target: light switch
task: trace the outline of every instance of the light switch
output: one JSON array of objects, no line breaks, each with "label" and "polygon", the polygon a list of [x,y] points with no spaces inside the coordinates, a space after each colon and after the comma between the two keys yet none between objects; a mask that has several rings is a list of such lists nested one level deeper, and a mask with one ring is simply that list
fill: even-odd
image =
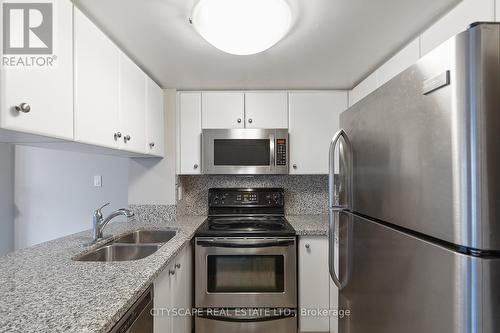
[{"label": "light switch", "polygon": [[94,187],[102,187],[102,176],[98,175],[95,175],[94,178]]}]

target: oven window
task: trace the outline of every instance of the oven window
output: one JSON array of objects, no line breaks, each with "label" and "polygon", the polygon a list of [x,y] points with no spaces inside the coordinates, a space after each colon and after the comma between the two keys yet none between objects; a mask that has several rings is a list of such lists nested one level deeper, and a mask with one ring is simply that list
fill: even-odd
[{"label": "oven window", "polygon": [[208,291],[213,293],[220,292],[230,293],[251,292],[284,292],[284,257],[281,255],[209,255],[207,259]]},{"label": "oven window", "polygon": [[219,166],[269,166],[270,162],[270,141],[267,139],[214,139],[214,165]]}]

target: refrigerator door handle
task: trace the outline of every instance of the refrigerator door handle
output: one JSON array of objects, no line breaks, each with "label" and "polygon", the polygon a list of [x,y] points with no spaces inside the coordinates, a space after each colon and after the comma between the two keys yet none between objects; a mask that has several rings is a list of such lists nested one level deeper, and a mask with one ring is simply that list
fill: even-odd
[{"label": "refrigerator door handle", "polygon": [[[339,278],[335,270],[335,234],[337,226],[336,220],[337,214],[340,218],[340,213],[350,211],[352,200],[352,150],[350,142],[344,130],[340,129],[332,139],[329,150],[329,232],[328,236],[329,250],[329,257],[328,259],[330,276],[340,291],[346,286],[350,269],[350,252],[351,242],[350,240],[352,231],[350,225],[347,229],[348,237],[347,252],[345,266],[342,271],[343,279]],[[335,150],[339,142],[341,143],[339,147],[339,159],[342,163],[343,171],[345,175],[345,182],[344,187],[339,186],[339,197],[336,201],[335,162]],[[341,201],[340,195],[342,191],[343,196]]]}]

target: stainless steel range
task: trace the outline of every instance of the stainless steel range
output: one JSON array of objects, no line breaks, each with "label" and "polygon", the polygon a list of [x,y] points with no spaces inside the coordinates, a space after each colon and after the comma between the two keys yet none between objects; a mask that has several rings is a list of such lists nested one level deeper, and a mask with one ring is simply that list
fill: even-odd
[{"label": "stainless steel range", "polygon": [[258,332],[287,333],[297,332],[297,317],[296,240],[295,231],[284,217],[284,189],[272,188],[258,189],[209,189],[209,216],[203,225],[198,229],[195,239],[195,304],[198,311],[195,321],[195,329],[197,333],[233,332],[244,333]]}]

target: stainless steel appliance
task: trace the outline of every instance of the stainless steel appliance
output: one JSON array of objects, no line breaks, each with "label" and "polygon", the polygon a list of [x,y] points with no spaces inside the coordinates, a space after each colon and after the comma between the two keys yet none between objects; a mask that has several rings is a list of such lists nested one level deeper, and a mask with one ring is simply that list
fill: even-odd
[{"label": "stainless steel appliance", "polygon": [[[339,307],[351,310],[351,315],[339,320],[339,333],[443,333],[487,333],[500,332],[500,42],[500,24],[474,24],[466,31],[449,40],[341,115],[341,129],[333,139],[330,149],[330,273],[339,290]],[[339,148],[339,178],[335,177],[335,147]],[[334,233],[339,237],[339,246],[335,248]],[[338,271],[334,268],[337,254],[339,259]]]},{"label": "stainless steel appliance", "polygon": [[259,189],[209,189],[209,218],[195,233],[195,305],[199,312],[195,320],[196,333],[231,332],[247,333],[262,332],[285,333],[296,332],[297,326],[296,236],[293,228],[284,218],[284,189],[268,188]]},{"label": "stainless steel appliance", "polygon": [[288,154],[289,150],[288,129],[204,129],[202,132],[202,170],[204,174],[288,174]]},{"label": "stainless steel appliance", "polygon": [[153,333],[153,317],[151,313],[153,306],[153,287],[150,287],[131,307],[109,333]]}]

